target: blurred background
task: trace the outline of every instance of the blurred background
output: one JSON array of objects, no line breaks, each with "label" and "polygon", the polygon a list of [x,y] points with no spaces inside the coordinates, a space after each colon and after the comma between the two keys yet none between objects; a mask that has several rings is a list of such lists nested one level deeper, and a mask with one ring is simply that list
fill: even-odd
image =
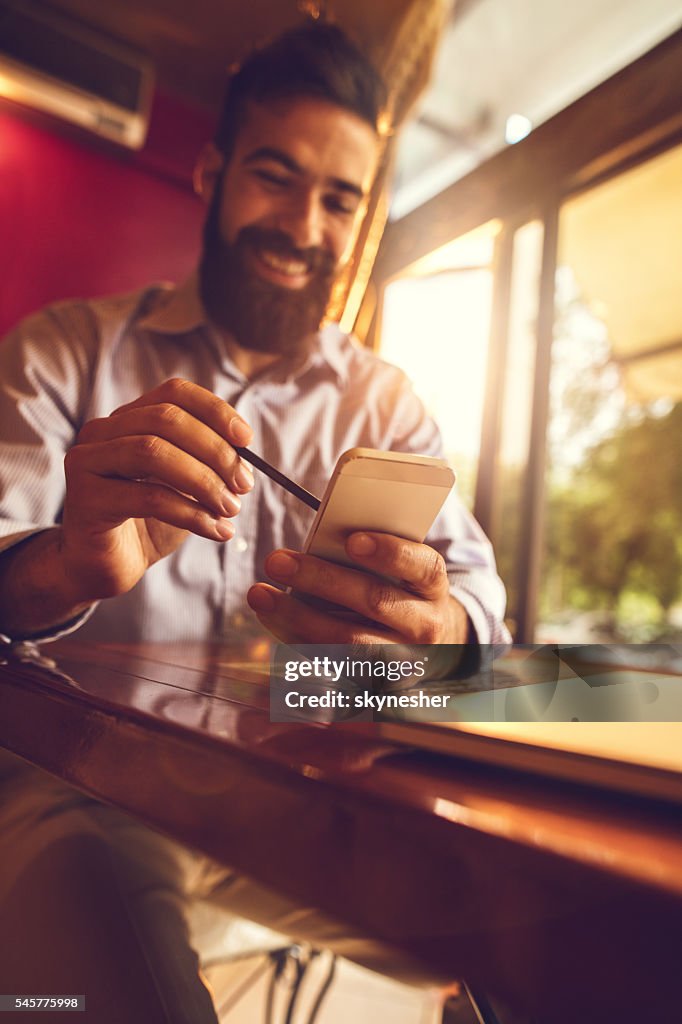
[{"label": "blurred background", "polygon": [[334,2],[179,0],[57,0],[48,4],[0,0],[0,332],[48,301],[133,289],[153,279],[182,280],[197,259],[203,211],[191,188],[192,161],[211,133],[229,67],[258,42],[307,16],[333,17],[373,54],[389,82],[394,129],[351,268],[336,297],[343,324],[387,359],[402,366],[442,428],[447,456],[458,474],[460,493],[492,538],[509,595],[509,623],[518,642],[679,641],[682,636],[682,98],[682,16],[678,0],[457,0],[338,0]]}]

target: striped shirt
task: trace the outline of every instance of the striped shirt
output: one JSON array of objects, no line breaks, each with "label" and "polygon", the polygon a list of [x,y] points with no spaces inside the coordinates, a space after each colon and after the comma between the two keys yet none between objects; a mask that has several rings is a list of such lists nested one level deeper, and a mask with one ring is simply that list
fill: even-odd
[{"label": "striped shirt", "polygon": [[[0,529],[0,548],[60,521],[65,491],[63,459],[85,421],[104,416],[171,377],[184,377],[212,391],[234,407],[255,431],[251,448],[316,495],[321,495],[340,453],[355,446],[440,455],[440,436],[402,372],[356,344],[334,324],[323,328],[307,360],[294,366],[281,360],[250,381],[235,367],[218,335],[205,321],[193,277],[181,287],[154,285],[132,295],[56,304],[27,319],[0,344]],[[227,640],[261,628],[245,601],[251,583],[267,579],[263,559],[276,547],[300,549],[314,512],[258,473],[255,488],[243,500],[234,538],[225,545],[191,535],[176,552],[152,566],[130,593],[101,602],[79,629],[90,640],[129,641]],[[504,589],[496,573],[490,543],[456,496],[451,496],[426,540],[446,558],[453,594],[466,608],[480,643],[505,643]]]}]

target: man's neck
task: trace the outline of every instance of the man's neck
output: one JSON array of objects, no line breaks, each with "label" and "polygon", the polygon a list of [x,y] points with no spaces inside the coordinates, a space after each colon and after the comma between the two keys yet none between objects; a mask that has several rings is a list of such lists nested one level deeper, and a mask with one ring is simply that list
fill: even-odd
[{"label": "man's neck", "polygon": [[221,337],[227,352],[237,369],[250,381],[282,358],[279,354],[265,352],[244,348],[228,333],[216,328]]}]

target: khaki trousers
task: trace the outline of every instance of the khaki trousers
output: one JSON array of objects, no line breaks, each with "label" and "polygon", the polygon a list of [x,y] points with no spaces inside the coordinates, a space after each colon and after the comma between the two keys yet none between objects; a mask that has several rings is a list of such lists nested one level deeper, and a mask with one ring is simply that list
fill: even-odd
[{"label": "khaki trousers", "polygon": [[123,814],[10,755],[0,754],[0,993],[19,995],[85,995],[88,1019],[103,1024],[218,1024],[212,998],[200,971],[204,963],[285,945],[293,938],[326,948],[382,973],[405,974],[394,956],[387,962],[382,948],[314,909],[301,907],[206,857],[172,841]]}]

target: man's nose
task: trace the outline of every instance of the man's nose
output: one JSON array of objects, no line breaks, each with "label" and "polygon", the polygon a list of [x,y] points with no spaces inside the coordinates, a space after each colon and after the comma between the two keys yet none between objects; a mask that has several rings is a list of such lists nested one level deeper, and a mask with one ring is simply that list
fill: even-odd
[{"label": "man's nose", "polygon": [[300,249],[304,249],[321,246],[324,238],[324,212],[320,206],[319,200],[312,194],[306,192],[291,197],[284,207],[280,210],[276,225],[289,236],[296,247]]}]

